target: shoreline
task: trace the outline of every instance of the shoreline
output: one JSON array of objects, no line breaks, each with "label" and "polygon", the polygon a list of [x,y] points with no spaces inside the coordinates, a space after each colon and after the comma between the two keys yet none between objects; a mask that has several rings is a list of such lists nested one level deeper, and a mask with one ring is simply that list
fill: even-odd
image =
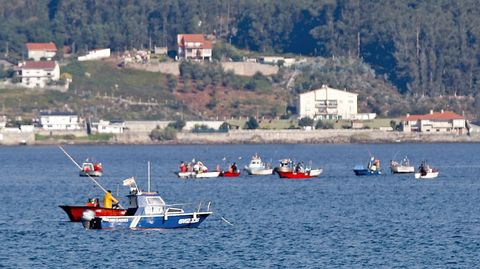
[{"label": "shoreline", "polygon": [[36,141],[34,133],[28,137],[10,134],[11,135],[3,135],[0,145],[5,146],[13,146],[21,144],[20,141],[25,141],[25,144],[31,146],[54,145],[165,145],[193,145],[222,144],[226,145],[233,144],[381,144],[404,143],[476,143],[480,142],[480,133],[474,133],[470,136],[465,135],[430,133],[408,133],[393,131],[369,130],[297,130],[237,130],[226,133],[196,133],[178,132],[176,140],[160,141],[152,141],[149,136],[149,132],[130,132],[122,134],[116,134],[108,141],[76,139],[51,139]]}]

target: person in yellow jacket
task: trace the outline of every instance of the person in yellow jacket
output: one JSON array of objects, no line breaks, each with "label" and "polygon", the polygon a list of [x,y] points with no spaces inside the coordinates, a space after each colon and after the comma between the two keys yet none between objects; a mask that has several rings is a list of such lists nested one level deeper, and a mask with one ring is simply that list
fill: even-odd
[{"label": "person in yellow jacket", "polygon": [[109,190],[105,193],[104,198],[104,208],[112,208],[113,206],[113,204],[117,204],[119,201],[111,194],[111,190]]}]

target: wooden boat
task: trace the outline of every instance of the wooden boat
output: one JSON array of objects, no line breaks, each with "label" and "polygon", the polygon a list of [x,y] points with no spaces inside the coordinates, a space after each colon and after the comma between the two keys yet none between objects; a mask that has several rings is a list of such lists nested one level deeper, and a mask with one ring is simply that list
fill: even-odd
[{"label": "wooden boat", "polygon": [[264,163],[258,155],[254,155],[251,160],[249,164],[250,165],[245,166],[244,170],[245,169],[249,175],[269,175],[273,174],[273,170],[269,164]]},{"label": "wooden boat", "polygon": [[82,176],[89,177],[87,176],[94,177],[99,177],[103,175],[103,168],[101,163],[94,163],[86,161],[82,165],[79,175]]},{"label": "wooden boat", "polygon": [[403,162],[399,163],[395,161],[392,160],[390,163],[390,168],[392,173],[414,173],[415,171],[415,170],[414,166],[410,165],[410,162],[408,158],[406,157],[401,161]]},{"label": "wooden boat", "polygon": [[129,201],[129,207],[125,216],[97,216],[93,210],[85,210],[82,215],[82,224],[87,229],[161,229],[184,228],[196,228],[212,213],[210,210],[210,203],[207,204],[205,211],[201,211],[202,207],[201,203],[194,212],[185,212],[181,205],[168,205],[157,192],[144,192],[137,188],[136,184],[132,178],[124,180],[124,186],[130,186],[130,194],[127,196]]},{"label": "wooden boat", "polygon": [[281,171],[277,171],[277,172],[280,177],[281,178],[300,179],[316,177],[320,176],[320,175],[323,171],[323,169],[313,169],[311,170],[301,171],[297,172],[293,171],[285,171],[287,172]]}]

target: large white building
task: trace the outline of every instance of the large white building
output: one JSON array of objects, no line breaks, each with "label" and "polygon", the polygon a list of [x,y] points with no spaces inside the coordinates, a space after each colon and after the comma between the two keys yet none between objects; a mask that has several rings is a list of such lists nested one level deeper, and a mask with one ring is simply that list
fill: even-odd
[{"label": "large white building", "polygon": [[18,69],[18,74],[21,79],[21,84],[26,87],[33,88],[37,87],[42,88],[46,86],[48,82],[52,81],[56,81],[60,79],[60,67],[56,61],[25,61],[27,62],[20,63]]},{"label": "large white building", "polygon": [[357,94],[349,92],[345,90],[339,90],[331,88],[325,85],[324,84],[321,88],[300,94],[299,99],[299,118],[308,117],[316,120],[321,119],[354,119],[357,114]]},{"label": "large white building", "polygon": [[50,113],[40,113],[40,122],[44,130],[79,130],[83,129],[82,123],[81,125],[79,118],[75,113],[63,112],[54,112]]}]

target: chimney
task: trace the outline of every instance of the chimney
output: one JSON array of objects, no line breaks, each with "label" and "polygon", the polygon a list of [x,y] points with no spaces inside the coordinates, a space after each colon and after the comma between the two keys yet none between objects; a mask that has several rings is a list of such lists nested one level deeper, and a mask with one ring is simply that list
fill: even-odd
[{"label": "chimney", "polygon": [[430,114],[433,114],[433,110],[430,110]]}]

